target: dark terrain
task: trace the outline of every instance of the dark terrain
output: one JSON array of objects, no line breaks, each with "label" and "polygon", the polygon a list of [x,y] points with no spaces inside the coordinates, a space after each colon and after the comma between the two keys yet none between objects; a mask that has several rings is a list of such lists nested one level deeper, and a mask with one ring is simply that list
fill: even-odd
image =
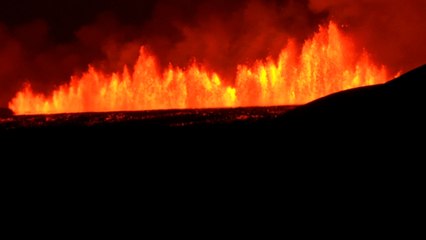
[{"label": "dark terrain", "polygon": [[274,122],[276,126],[282,126],[288,129],[295,129],[303,131],[325,132],[351,132],[360,131],[366,134],[371,134],[389,132],[410,133],[424,129],[426,107],[426,64],[420,67],[384,84],[353,89],[342,92],[336,93],[300,107],[289,113],[284,115]]},{"label": "dark terrain", "polygon": [[[0,123],[1,163],[10,204],[16,204],[23,209],[31,209],[46,205],[53,208],[66,208],[66,217],[80,208],[87,212],[95,207],[101,216],[110,214],[110,206],[118,206],[126,212],[133,213],[137,207],[158,216],[159,212],[175,213],[172,223],[182,222],[181,218],[195,212],[201,217],[214,219],[234,226],[235,222],[256,222],[255,227],[262,225],[283,227],[279,220],[290,211],[299,218],[306,218],[307,214],[315,215],[314,222],[321,222],[328,217],[339,219],[343,216],[369,222],[376,228],[376,218],[369,218],[372,213],[391,219],[396,207],[413,213],[412,204],[418,202],[423,188],[425,136],[424,126],[426,65],[385,84],[356,89],[334,94],[297,108],[279,107],[206,110],[181,110],[142,112],[65,114],[46,116],[12,116],[9,111],[3,109]],[[330,216],[330,209],[339,214]],[[43,216],[42,210],[34,216]]]},{"label": "dark terrain", "polygon": [[59,131],[76,130],[89,131],[95,129],[101,129],[105,131],[124,130],[134,130],[147,132],[151,130],[164,130],[200,128],[232,127],[256,125],[259,120],[272,120],[297,107],[287,106],[280,107],[260,107],[246,108],[224,109],[205,109],[183,110],[169,110],[126,112],[90,113],[58,114],[52,115],[41,115],[13,116],[13,112],[7,109],[0,110],[0,131],[13,132],[49,131],[54,129]]}]

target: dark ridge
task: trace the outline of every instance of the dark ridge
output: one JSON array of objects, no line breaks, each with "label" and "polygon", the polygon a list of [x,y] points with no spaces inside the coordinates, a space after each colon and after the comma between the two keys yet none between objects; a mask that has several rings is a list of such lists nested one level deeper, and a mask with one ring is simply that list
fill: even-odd
[{"label": "dark ridge", "polygon": [[14,115],[13,111],[7,108],[0,108],[0,118],[4,118],[11,117]]},{"label": "dark ridge", "polygon": [[353,89],[333,94],[298,108],[285,114],[278,120],[271,124],[274,127],[282,127],[287,130],[295,132],[297,131],[323,133],[333,133],[341,135],[350,134],[364,134],[367,136],[381,136],[380,134],[390,135],[392,133],[413,133],[418,132],[424,128],[426,96],[424,93],[426,84],[426,64],[384,84]]}]

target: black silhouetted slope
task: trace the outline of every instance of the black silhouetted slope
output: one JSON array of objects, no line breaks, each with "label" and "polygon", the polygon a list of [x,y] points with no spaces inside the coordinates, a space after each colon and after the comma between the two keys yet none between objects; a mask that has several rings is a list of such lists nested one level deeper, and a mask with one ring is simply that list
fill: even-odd
[{"label": "black silhouetted slope", "polygon": [[391,135],[394,133],[403,133],[405,134],[414,133],[424,129],[426,106],[425,108],[426,98],[425,90],[426,84],[426,65],[422,66],[399,77],[385,84],[358,88],[345,91],[333,94],[315,101],[289,112],[272,125],[272,127],[282,127],[293,134],[299,131],[306,133],[326,133],[342,135],[349,134],[368,134],[372,135],[379,134]]},{"label": "black silhouetted slope", "polygon": [[[322,199],[324,194],[333,197],[325,201],[334,205],[346,198],[351,200],[361,192],[367,195],[358,202],[369,201],[375,194],[390,193],[386,200],[399,196],[410,196],[408,191],[418,192],[423,174],[422,162],[409,159],[425,159],[418,154],[423,152],[422,139],[426,136],[419,131],[424,128],[426,65],[385,84],[350,90],[328,96],[296,109],[276,118],[276,113],[265,112],[262,118],[253,117],[243,121],[203,121],[195,126],[170,127],[170,122],[160,126],[152,126],[143,121],[114,123],[98,126],[81,124],[73,118],[88,118],[92,123],[96,116],[91,114],[56,116],[73,119],[76,124],[66,127],[62,123],[57,126],[45,123],[55,121],[33,121],[34,125],[24,125],[16,130],[5,130],[7,143],[1,147],[7,150],[19,147],[20,151],[13,151],[13,157],[2,156],[3,161],[12,165],[19,164],[16,179],[26,179],[25,184],[45,175],[53,185],[52,189],[62,189],[63,183],[81,181],[81,187],[91,190],[101,182],[110,189],[110,185],[127,186],[129,190],[139,189],[142,181],[164,193],[168,186],[180,190],[182,186],[189,186],[190,192],[198,194],[201,188],[228,200],[230,194],[245,193],[243,199],[255,199],[256,206],[274,206],[268,211],[273,212],[284,204],[290,196],[300,197],[295,201],[308,207]],[[419,152],[400,144],[407,141],[410,146],[419,140],[421,147]],[[206,118],[212,120],[217,113],[221,116],[241,110],[227,110],[221,114],[215,111]],[[196,117],[191,114],[182,122],[191,122],[207,112],[203,111]],[[15,160],[26,154],[30,163],[23,164]],[[240,117],[253,115],[253,109]],[[171,119],[176,119],[177,114],[171,114]],[[320,202],[319,206],[322,210],[325,206]],[[11,129],[17,126],[10,122]],[[142,180],[142,175],[149,180]],[[44,116],[30,118],[46,118]]]},{"label": "black silhouetted slope", "polygon": [[11,109],[5,108],[0,108],[0,117],[2,118],[9,117],[13,116],[13,111],[9,110]]}]

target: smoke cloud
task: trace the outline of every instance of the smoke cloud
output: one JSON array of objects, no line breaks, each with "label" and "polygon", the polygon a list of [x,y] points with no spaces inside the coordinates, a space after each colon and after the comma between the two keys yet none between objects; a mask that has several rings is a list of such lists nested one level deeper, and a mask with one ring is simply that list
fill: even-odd
[{"label": "smoke cloud", "polygon": [[367,51],[371,53],[376,62],[381,63],[388,67],[393,71],[407,71],[420,65],[426,63],[426,23],[425,19],[426,7],[426,1],[422,0],[408,0],[404,1],[396,0],[359,0],[355,1],[347,0],[310,0],[309,5],[314,12],[321,12],[326,13],[332,19],[345,26],[345,30],[353,36],[359,46],[363,46]]},{"label": "smoke cloud", "polygon": [[161,66],[165,67],[170,63],[183,67],[195,59],[228,79],[232,79],[237,65],[252,62],[270,55],[276,56],[287,43],[289,38],[296,39],[300,44],[317,30],[319,24],[332,19],[340,23],[345,31],[357,40],[357,45],[364,47],[378,63],[383,63],[394,71],[404,71],[424,63],[426,59],[425,36],[425,22],[422,15],[426,10],[426,2],[422,0],[392,1],[386,0],[362,1],[336,0],[272,0],[268,1],[256,0],[148,0],[144,1],[130,0],[88,0],[64,2],[49,0],[29,1],[21,0],[19,4],[11,2],[4,3],[0,11],[0,107],[5,107],[25,81],[30,81],[35,91],[47,93],[59,85],[69,81],[71,75],[78,74],[86,70],[89,64],[109,72],[122,69],[126,63],[130,68],[137,58],[140,46],[144,45],[157,56]]}]

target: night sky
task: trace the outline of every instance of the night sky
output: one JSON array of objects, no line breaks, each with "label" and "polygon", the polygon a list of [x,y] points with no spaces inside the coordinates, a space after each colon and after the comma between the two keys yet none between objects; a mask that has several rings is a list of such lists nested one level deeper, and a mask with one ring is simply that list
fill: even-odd
[{"label": "night sky", "polygon": [[121,68],[125,64],[132,64],[137,57],[139,46],[146,45],[158,57],[161,64],[166,65],[170,62],[184,66],[194,57],[225,76],[231,74],[238,63],[245,63],[272,54],[277,54],[290,37],[302,41],[308,37],[316,30],[318,25],[332,19],[347,26],[344,30],[355,39],[357,44],[370,52],[374,60],[387,66],[393,71],[406,71],[425,63],[426,57],[425,37],[426,22],[423,17],[426,12],[426,1],[422,0],[393,1],[385,0],[304,0],[300,1],[282,0],[145,0],[77,0],[67,1],[45,0],[2,1],[0,8],[0,107],[4,107],[22,85],[24,81],[30,81],[36,91],[46,92],[62,83],[69,81],[69,76],[86,70],[88,63],[110,72]]}]

